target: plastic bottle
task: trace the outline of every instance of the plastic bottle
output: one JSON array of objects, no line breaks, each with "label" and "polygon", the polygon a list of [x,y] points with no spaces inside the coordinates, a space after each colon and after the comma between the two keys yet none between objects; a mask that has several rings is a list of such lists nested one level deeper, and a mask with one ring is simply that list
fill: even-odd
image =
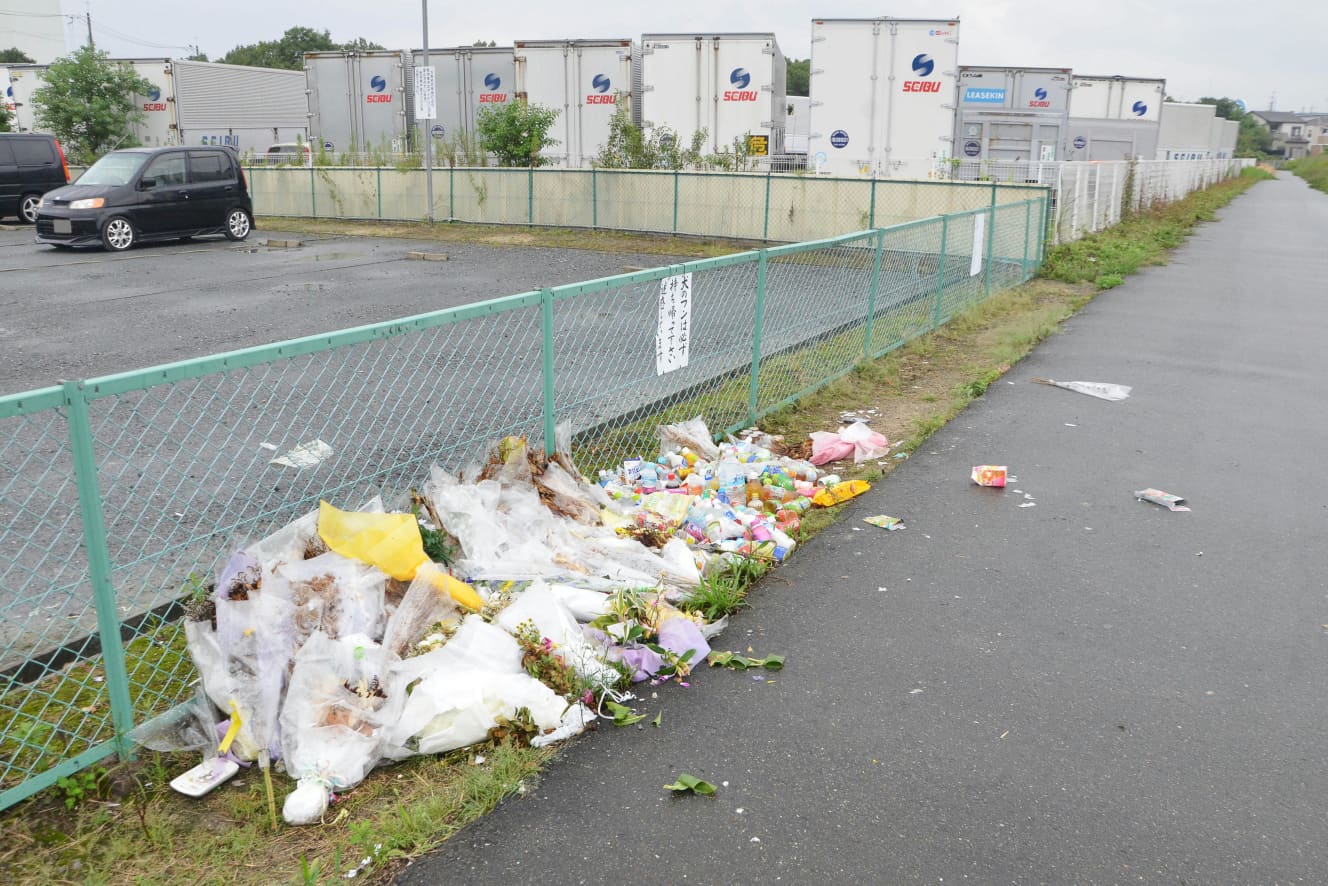
[{"label": "plastic bottle", "polygon": [[800,514],[807,511],[812,507],[813,503],[812,499],[805,497],[799,497],[791,501],[784,503],[784,510],[790,511],[796,514]]},{"label": "plastic bottle", "polygon": [[693,472],[688,474],[685,480],[685,486],[689,494],[700,496],[704,489],[704,481],[699,473]]}]

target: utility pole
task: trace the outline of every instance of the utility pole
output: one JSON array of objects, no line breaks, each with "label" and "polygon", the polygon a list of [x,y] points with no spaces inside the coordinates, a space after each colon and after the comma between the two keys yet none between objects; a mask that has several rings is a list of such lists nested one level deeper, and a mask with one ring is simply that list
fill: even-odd
[{"label": "utility pole", "polygon": [[89,10],[85,15],[87,30],[87,39],[89,48],[95,49],[95,45],[93,37],[90,12]]},{"label": "utility pole", "polygon": [[[423,148],[426,179],[427,221],[432,227],[434,220],[432,152],[432,133],[430,125],[430,120],[426,119],[423,125]],[[423,32],[423,67],[427,70],[430,66],[427,4],[429,0],[421,0],[422,4]]]}]

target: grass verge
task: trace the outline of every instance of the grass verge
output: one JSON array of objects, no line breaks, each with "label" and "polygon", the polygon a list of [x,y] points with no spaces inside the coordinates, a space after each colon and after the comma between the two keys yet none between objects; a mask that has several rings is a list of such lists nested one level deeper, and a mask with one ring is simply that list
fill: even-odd
[{"label": "grass verge", "polygon": [[[16,806],[0,816],[0,866],[19,882],[160,883],[313,883],[344,878],[352,870],[368,882],[387,882],[404,861],[431,849],[505,799],[522,793],[554,754],[499,742],[377,770],[332,808],[321,827],[271,829],[263,779],[250,770],[201,800],[186,799],[165,787],[168,780],[197,761],[186,756],[147,754],[140,762],[90,770],[65,785]],[[1247,174],[1174,205],[1139,214],[1083,242],[1060,246],[1050,255],[1042,278],[999,294],[954,318],[949,325],[855,369],[810,397],[768,416],[761,426],[792,441],[838,426],[843,411],[870,413],[873,426],[898,443],[897,454],[906,457],[1075,312],[1108,286],[1110,276],[1123,276],[1146,264],[1160,264],[1194,227],[1261,177]],[[754,566],[710,583],[695,605],[725,612],[744,605],[761,570]],[[902,457],[856,465],[834,465],[842,477],[877,480],[893,471]],[[798,541],[804,541],[836,520],[843,507],[806,512]],[[278,804],[292,783],[279,775],[276,786]]]},{"label": "grass verge", "polygon": [[1287,163],[1285,168],[1305,180],[1310,186],[1328,194],[1328,154],[1320,154],[1312,157],[1301,158]]}]

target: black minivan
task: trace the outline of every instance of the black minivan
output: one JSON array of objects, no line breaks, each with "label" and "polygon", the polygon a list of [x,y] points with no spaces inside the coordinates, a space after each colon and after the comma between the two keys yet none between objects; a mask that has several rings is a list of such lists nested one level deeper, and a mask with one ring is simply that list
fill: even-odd
[{"label": "black minivan", "polygon": [[57,139],[49,134],[15,133],[0,133],[0,217],[17,216],[22,223],[31,224],[36,220],[38,202],[43,194],[68,183],[69,174],[63,151]]},{"label": "black minivan", "polygon": [[179,146],[171,147],[122,149],[106,154],[79,177],[75,183],[45,194],[37,210],[37,242],[62,247],[102,244],[108,251],[123,251],[140,242],[181,238],[220,233],[232,240],[245,240],[252,228],[252,206],[245,176],[233,149],[225,147]]}]

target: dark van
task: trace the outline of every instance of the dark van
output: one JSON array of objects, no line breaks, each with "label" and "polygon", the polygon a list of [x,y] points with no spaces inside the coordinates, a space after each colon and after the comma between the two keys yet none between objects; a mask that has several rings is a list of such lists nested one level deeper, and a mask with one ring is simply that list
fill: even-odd
[{"label": "dark van", "polygon": [[252,206],[244,173],[232,148],[182,145],[177,147],[123,149],[106,154],[72,184],[45,194],[37,210],[37,242],[62,247],[102,244],[108,251],[124,251],[139,242],[183,238],[220,233],[232,240],[245,240],[252,228]]},{"label": "dark van", "polygon": [[17,216],[22,223],[31,224],[36,220],[37,206],[43,194],[68,183],[69,172],[61,146],[54,136],[46,134],[14,133],[0,133],[0,217]]}]

